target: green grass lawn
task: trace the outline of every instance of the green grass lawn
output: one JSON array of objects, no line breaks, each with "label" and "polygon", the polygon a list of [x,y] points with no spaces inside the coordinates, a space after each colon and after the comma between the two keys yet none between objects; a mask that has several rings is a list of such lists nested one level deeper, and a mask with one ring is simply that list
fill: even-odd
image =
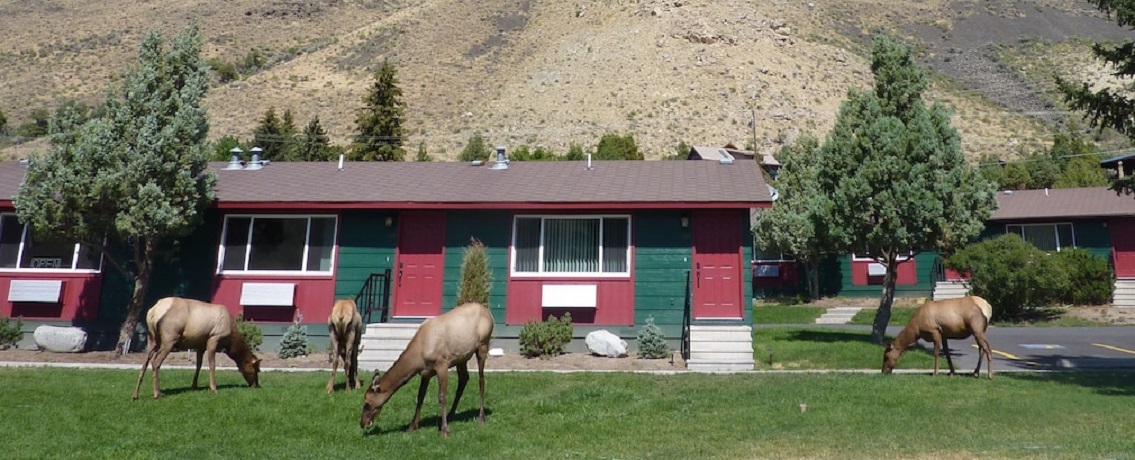
[{"label": "green grass lawn", "polygon": [[168,370],[163,374],[167,396],[160,400],[129,398],[137,373],[129,370],[0,369],[0,430],[4,434],[4,458],[385,458],[408,459],[467,458],[483,459],[602,458],[1130,458],[1135,449],[1135,420],[1129,412],[1135,401],[1132,373],[1016,373],[999,375],[995,380],[920,375],[842,374],[703,374],[659,375],[616,373],[491,373],[487,375],[488,424],[476,423],[476,384],[466,393],[447,440],[437,435],[436,382],[423,408],[423,428],[411,434],[404,431],[412,415],[416,379],[394,396],[367,436],[358,427],[362,393],[324,395],[324,372],[262,374],[263,389],[248,389],[235,371],[219,371],[220,393],[187,390],[191,371]]},{"label": "green grass lawn", "polygon": [[[753,341],[755,368],[759,370],[832,369],[882,369],[883,347],[869,341],[870,331],[862,331],[820,327],[797,329],[799,328],[755,328]],[[933,354],[920,347],[910,349],[900,360],[897,369],[933,369]],[[947,365],[942,361],[939,366]]]}]

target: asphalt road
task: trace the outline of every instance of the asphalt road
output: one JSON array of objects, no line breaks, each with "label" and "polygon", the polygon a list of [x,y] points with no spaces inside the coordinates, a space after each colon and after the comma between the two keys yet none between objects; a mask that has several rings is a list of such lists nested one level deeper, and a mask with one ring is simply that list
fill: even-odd
[{"label": "asphalt road", "polygon": [[[1116,369],[1135,370],[1135,327],[993,327],[987,331],[986,336],[993,350],[995,372],[1007,370],[1031,370]],[[950,341],[950,355],[958,371],[971,372],[977,365],[978,350],[972,338]],[[919,344],[930,350],[934,344],[919,340]],[[940,371],[947,366],[943,358],[940,362]],[[892,334],[897,334],[902,328],[895,328]]]}]

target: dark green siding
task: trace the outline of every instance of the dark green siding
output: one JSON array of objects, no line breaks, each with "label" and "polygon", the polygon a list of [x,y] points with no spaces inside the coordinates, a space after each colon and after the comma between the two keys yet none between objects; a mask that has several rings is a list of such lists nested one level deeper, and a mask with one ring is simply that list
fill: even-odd
[{"label": "dark green siding", "polygon": [[497,324],[503,324],[505,316],[507,282],[509,274],[509,249],[511,242],[512,215],[510,211],[486,210],[470,210],[447,212],[446,224],[445,259],[443,293],[443,311],[447,311],[455,306],[465,248],[470,244],[472,237],[480,240],[486,247],[492,278],[489,307]]},{"label": "dark green siding", "polygon": [[336,298],[355,298],[371,273],[381,273],[387,269],[393,269],[396,246],[396,225],[392,228],[385,226],[385,219],[390,213],[383,211],[346,211],[341,214],[339,249],[336,271],[336,279],[335,292]]},{"label": "dark green siding", "polygon": [[[937,252],[927,251],[915,255],[916,273],[916,284],[896,285],[895,290],[895,297],[931,297],[933,289],[933,278],[932,271],[934,259],[938,256]],[[839,295],[850,297],[865,297],[882,296],[882,285],[853,285],[851,255],[842,255],[837,258],[840,276],[842,283]]]},{"label": "dark green siding", "polygon": [[[633,217],[635,298],[635,324],[642,325],[650,315],[654,317],[655,324],[661,328],[667,338],[672,339],[680,337],[687,292],[687,285],[692,259],[692,230],[681,226],[681,211],[661,211],[644,211],[635,213]],[[637,329],[631,336],[636,336]]]}]

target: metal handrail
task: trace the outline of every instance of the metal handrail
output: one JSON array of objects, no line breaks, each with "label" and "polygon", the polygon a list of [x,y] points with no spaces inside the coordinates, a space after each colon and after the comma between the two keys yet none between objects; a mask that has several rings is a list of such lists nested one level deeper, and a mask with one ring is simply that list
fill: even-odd
[{"label": "metal handrail", "polygon": [[692,299],[691,282],[691,272],[687,270],[685,289],[685,296],[683,320],[681,343],[681,355],[684,360],[689,360],[691,352],[690,342],[691,312]]},{"label": "metal handrail", "polygon": [[356,303],[365,323],[373,323],[372,315],[378,313],[378,323],[387,323],[389,316],[389,299],[391,270],[387,269],[382,273],[371,273],[355,298]]}]

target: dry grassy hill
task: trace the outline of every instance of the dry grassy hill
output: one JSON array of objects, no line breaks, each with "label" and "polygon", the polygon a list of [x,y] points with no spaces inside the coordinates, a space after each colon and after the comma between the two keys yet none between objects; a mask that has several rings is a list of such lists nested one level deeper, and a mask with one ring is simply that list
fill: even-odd
[{"label": "dry grassy hill", "polygon": [[[868,65],[870,31],[884,28],[918,43],[925,63],[937,71],[930,97],[953,105],[968,154],[1011,153],[1047,142],[1050,128],[1065,118],[1044,87],[1054,71],[1092,75],[1100,69],[1061,65],[1083,55],[1088,40],[1129,35],[1102,17],[1086,2],[1067,0],[1009,1],[904,1],[580,0],[572,2],[531,0],[319,0],[143,1],[107,0],[100,2],[0,0],[0,106],[13,126],[27,121],[33,108],[53,108],[70,98],[97,105],[110,82],[133,60],[141,35],[154,28],[176,33],[195,17],[203,25],[207,57],[236,62],[255,48],[273,62],[265,70],[211,89],[207,100],[213,139],[227,134],[249,139],[258,119],[268,108],[291,109],[301,125],[317,115],[337,143],[346,143],[354,129],[354,114],[377,66],[386,58],[397,66],[407,108],[405,145],[412,152],[421,141],[435,157],[454,158],[471,135],[480,131],[491,144],[547,146],[562,153],[572,141],[590,147],[605,133],[632,134],[649,159],[671,153],[679,142],[714,145],[755,143],[759,149],[775,149],[802,133],[826,134],[848,89],[869,87],[872,78]],[[1031,70],[1010,63],[1026,48],[1052,62]],[[8,156],[25,156],[45,148],[42,141],[4,149]]]}]

